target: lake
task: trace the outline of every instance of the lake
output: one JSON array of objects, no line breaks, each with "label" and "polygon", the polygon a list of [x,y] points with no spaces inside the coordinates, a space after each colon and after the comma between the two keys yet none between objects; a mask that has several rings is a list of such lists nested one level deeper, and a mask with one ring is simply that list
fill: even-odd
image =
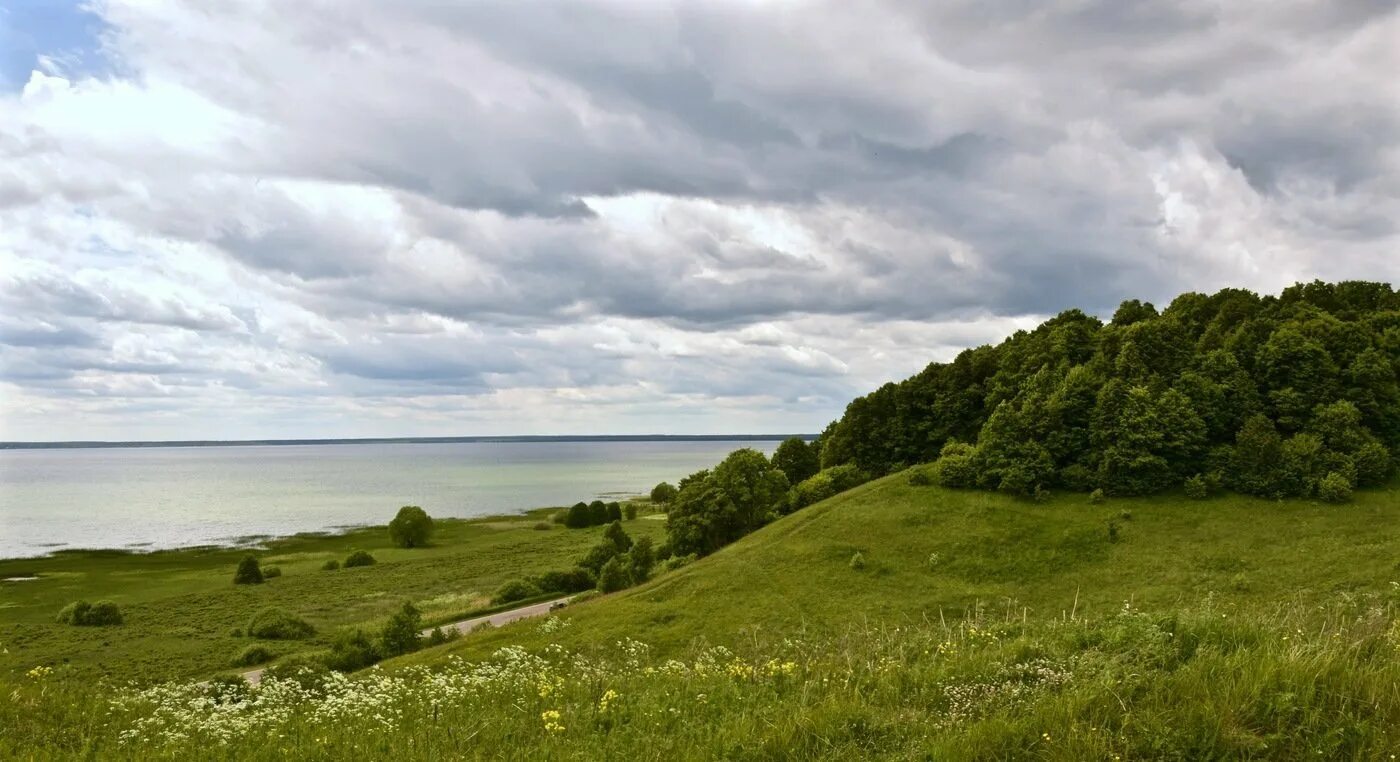
[{"label": "lake", "polygon": [[647,492],[656,482],[671,481],[715,464],[735,448],[752,447],[771,455],[778,441],[605,441],[315,444],[299,445],[0,450],[0,558],[30,557],[70,548],[118,548],[140,550],[239,542],[251,537],[276,536],[386,523],[400,505],[418,504],[435,517],[475,517]]}]

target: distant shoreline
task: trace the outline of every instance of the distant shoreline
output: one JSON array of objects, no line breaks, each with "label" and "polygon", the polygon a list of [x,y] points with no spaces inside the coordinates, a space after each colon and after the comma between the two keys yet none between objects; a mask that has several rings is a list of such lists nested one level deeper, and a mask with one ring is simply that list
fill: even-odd
[{"label": "distant shoreline", "polygon": [[151,448],[198,447],[293,446],[320,445],[488,443],[633,442],[671,441],[779,441],[794,437],[809,440],[817,438],[815,434],[734,434],[730,435],[598,435],[407,437],[309,439],[215,440],[117,441],[0,442],[0,450],[37,449]]}]

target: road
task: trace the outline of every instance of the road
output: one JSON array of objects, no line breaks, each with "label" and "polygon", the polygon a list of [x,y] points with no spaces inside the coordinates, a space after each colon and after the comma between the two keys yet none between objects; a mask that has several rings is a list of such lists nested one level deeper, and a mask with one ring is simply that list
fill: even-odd
[{"label": "road", "polygon": [[[484,623],[497,627],[522,619],[548,614],[551,606],[562,601],[568,602],[572,596],[556,599],[448,624],[442,625],[443,629],[454,629],[460,633],[467,634]],[[260,684],[265,668],[242,673],[243,678],[252,685]],[[422,630],[422,636],[429,636],[434,628]]]}]

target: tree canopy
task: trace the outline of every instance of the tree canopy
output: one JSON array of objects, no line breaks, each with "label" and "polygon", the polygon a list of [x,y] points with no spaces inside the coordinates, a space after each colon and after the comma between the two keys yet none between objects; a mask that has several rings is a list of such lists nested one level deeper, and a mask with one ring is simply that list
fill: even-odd
[{"label": "tree canopy", "polygon": [[388,526],[388,531],[392,542],[403,549],[427,546],[433,530],[433,521],[420,506],[402,506]]}]

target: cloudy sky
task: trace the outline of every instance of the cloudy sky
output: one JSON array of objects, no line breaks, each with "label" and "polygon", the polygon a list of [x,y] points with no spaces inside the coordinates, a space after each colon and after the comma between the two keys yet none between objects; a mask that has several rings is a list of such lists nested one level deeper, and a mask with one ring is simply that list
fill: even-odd
[{"label": "cloudy sky", "polygon": [[1395,0],[1123,2],[1119,0],[896,2],[539,2],[132,0],[0,0],[0,440],[593,433],[818,432],[853,396],[1073,306],[1107,314],[1120,300],[1239,285],[1272,292],[1302,278],[1398,280],[1400,266],[1400,21]]}]

